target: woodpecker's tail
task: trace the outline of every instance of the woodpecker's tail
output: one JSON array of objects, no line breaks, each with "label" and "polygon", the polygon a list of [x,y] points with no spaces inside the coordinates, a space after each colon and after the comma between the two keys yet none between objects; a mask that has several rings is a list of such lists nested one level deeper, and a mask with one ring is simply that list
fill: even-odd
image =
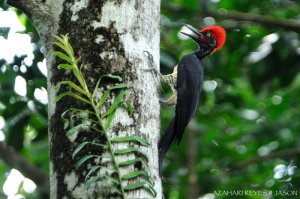
[{"label": "woodpecker's tail", "polygon": [[175,116],[172,121],[170,123],[168,127],[162,136],[160,140],[158,145],[159,155],[159,173],[161,177],[162,175],[162,165],[164,157],[170,146],[174,140],[175,132],[174,134],[175,122]]}]

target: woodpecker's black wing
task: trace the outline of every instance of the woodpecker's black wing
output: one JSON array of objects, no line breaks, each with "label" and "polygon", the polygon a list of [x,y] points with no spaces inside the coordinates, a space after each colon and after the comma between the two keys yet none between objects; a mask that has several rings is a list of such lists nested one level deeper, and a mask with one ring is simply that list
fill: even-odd
[{"label": "woodpecker's black wing", "polygon": [[162,171],[162,164],[165,153],[167,152],[170,146],[174,141],[179,144],[182,138],[185,129],[189,122],[193,116],[196,110],[201,89],[201,85],[203,80],[203,72],[204,74],[203,66],[201,60],[194,54],[184,56],[178,65],[177,82],[177,97],[176,112],[175,116],[172,120],[164,133],[161,138],[158,145],[159,151],[159,172],[161,177]]},{"label": "woodpecker's black wing", "polygon": [[177,86],[177,99],[175,121],[174,136],[173,140],[179,144],[182,138],[185,129],[188,124],[194,115],[198,105],[199,97],[201,91],[201,87],[203,79],[203,74],[204,72],[202,63],[200,59],[194,54],[190,54],[183,57],[178,65]]}]

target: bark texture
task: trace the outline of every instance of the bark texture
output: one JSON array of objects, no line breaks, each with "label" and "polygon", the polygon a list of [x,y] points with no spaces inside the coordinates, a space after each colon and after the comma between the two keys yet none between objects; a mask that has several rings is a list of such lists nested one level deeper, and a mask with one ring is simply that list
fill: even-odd
[{"label": "bark texture", "polygon": [[[61,118],[61,113],[71,107],[85,107],[74,99],[66,98],[56,103],[55,98],[64,88],[56,90],[54,86],[62,80],[74,80],[71,73],[56,68],[59,61],[54,59],[51,34],[58,35],[68,33],[74,50],[81,58],[83,65],[82,71],[87,80],[89,87],[93,88],[101,75],[110,74],[120,75],[126,83],[130,83],[131,87],[125,97],[133,103],[134,113],[131,118],[123,108],[118,109],[110,132],[110,136],[132,135],[136,134],[148,140],[152,145],[148,148],[140,148],[148,155],[151,175],[155,182],[155,189],[158,194],[156,198],[162,198],[161,183],[158,173],[158,154],[157,147],[160,125],[158,91],[159,80],[150,73],[142,70],[150,67],[144,52],[148,51],[153,57],[155,66],[158,67],[159,61],[159,36],[160,4],[159,0],[65,0],[29,0],[25,1],[9,0],[8,3],[17,7],[30,16],[38,31],[45,48],[45,56],[47,60],[48,74],[49,114],[50,154],[51,161],[50,186],[51,198],[105,198],[101,189],[94,187],[87,190],[84,186],[84,177],[87,172],[86,169],[75,170],[75,163],[71,156],[78,143],[82,140],[103,139],[93,134],[81,132],[71,139],[67,137]],[[127,198],[153,198],[147,191],[141,189],[137,191],[131,191],[127,193]],[[114,147],[120,148],[125,147],[120,144]],[[103,82],[108,85],[111,82]],[[123,169],[121,173],[127,173]],[[101,89],[98,94],[101,95]]]}]

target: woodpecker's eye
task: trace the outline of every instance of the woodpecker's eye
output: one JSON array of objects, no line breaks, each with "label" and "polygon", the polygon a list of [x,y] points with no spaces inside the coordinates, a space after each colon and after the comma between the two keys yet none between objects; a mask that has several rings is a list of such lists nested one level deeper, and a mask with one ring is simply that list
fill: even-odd
[{"label": "woodpecker's eye", "polygon": [[212,35],[208,32],[206,33],[207,37],[210,37]]}]

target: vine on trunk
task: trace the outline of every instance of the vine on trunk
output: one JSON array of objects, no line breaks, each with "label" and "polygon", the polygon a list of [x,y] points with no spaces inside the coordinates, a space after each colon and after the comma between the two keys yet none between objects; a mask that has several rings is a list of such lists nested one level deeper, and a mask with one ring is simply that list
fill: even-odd
[{"label": "vine on trunk", "polygon": [[[65,110],[61,117],[65,127],[68,128],[67,135],[70,139],[75,138],[80,131],[84,130],[88,133],[97,133],[104,137],[106,141],[84,141],[78,144],[72,155],[76,162],[76,168],[78,169],[84,166],[89,169],[84,179],[86,187],[95,186],[99,182],[105,185],[108,191],[112,194],[117,194],[122,198],[126,198],[126,192],[133,191],[141,188],[147,190],[153,197],[157,197],[154,188],[154,182],[150,175],[150,170],[148,166],[148,160],[147,155],[140,150],[140,147],[149,147],[150,143],[142,137],[136,135],[117,137],[113,137],[108,133],[116,112],[117,108],[124,104],[126,105],[129,115],[132,115],[133,109],[130,101],[125,101],[126,90],[130,86],[126,83],[117,83],[108,87],[99,98],[96,96],[102,79],[107,78],[117,82],[122,82],[122,77],[110,74],[101,76],[95,86],[92,92],[90,92],[82,72],[78,66],[80,58],[75,57],[73,49],[69,41],[68,35],[54,36],[56,40],[54,43],[60,50],[53,53],[65,62],[58,65],[59,68],[71,71],[78,81],[77,83],[68,80],[59,82],[57,86],[65,85],[72,90],[64,92],[57,96],[57,101],[66,96],[72,97],[79,101],[88,105],[89,109],[83,109],[80,107],[73,107]],[[122,167],[132,167],[131,172],[124,174],[120,172]],[[124,143],[127,147],[120,149],[113,146],[119,143]],[[93,151],[89,151],[87,146],[97,148],[98,154]],[[114,91],[118,91],[118,95],[113,99],[110,92]],[[116,156],[123,156],[127,158],[123,161],[119,162]],[[102,108],[109,103],[110,107],[106,111]]]}]

